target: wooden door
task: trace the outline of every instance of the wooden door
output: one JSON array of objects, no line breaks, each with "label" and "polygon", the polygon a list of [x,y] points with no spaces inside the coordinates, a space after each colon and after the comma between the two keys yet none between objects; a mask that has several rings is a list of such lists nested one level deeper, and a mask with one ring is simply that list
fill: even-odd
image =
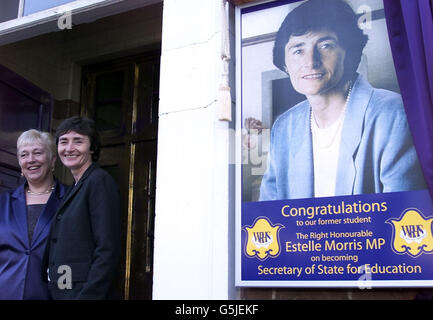
[{"label": "wooden door", "polygon": [[16,151],[16,144],[18,136],[24,131],[31,129],[36,129],[49,132],[51,123],[51,117],[53,105],[53,101],[52,96],[12,71],[1,65],[0,66],[0,192],[13,189],[23,182],[20,176],[21,171],[17,160]]},{"label": "wooden door", "polygon": [[120,188],[122,204],[122,242],[121,273],[118,279],[118,298],[131,299],[152,299],[153,258],[154,202],[156,172],[157,128],[159,76],[159,52],[85,67],[83,71],[81,113],[94,119],[101,135],[102,148],[99,164],[113,176]]}]

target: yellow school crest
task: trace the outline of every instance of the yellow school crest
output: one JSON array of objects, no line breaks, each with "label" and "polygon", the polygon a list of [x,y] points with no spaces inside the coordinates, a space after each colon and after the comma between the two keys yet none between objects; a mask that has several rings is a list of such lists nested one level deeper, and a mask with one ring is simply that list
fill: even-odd
[{"label": "yellow school crest", "polygon": [[278,236],[279,230],[284,227],[280,224],[273,225],[267,218],[263,217],[257,218],[252,226],[246,226],[242,228],[247,234],[247,239],[245,248],[245,252],[247,256],[252,257],[256,257],[260,259],[260,260],[264,260],[270,256],[274,257],[278,256],[280,252],[280,248]]},{"label": "yellow school crest", "polygon": [[393,226],[393,235],[392,250],[398,254],[402,254],[406,253],[413,257],[417,257],[423,253],[429,253],[433,252],[433,242],[432,227],[433,217],[429,217],[425,218],[419,210],[415,209],[407,209],[402,214],[399,219],[389,219],[385,221]]}]

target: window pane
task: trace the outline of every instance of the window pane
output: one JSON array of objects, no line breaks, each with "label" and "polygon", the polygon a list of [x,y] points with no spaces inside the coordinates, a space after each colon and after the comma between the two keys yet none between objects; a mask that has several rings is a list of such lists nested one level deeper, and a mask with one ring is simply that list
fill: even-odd
[{"label": "window pane", "polygon": [[25,0],[24,5],[24,11],[23,15],[27,15],[44,10],[62,5],[68,3],[76,1],[74,0]]},{"label": "window pane", "polygon": [[39,108],[40,104],[17,90],[12,89],[4,83],[0,82],[0,112],[1,116],[0,121],[0,132],[12,132],[28,130],[30,128],[38,128],[39,118]]},{"label": "window pane", "polygon": [[102,131],[109,130],[120,130],[123,119],[122,109],[123,97],[123,85],[125,76],[123,71],[116,72],[99,75],[96,79],[96,85],[94,105],[95,111],[95,121],[98,129]]},{"label": "window pane", "polygon": [[14,19],[16,19],[18,15],[19,1],[20,0],[2,0],[0,6],[0,23],[3,22]]}]

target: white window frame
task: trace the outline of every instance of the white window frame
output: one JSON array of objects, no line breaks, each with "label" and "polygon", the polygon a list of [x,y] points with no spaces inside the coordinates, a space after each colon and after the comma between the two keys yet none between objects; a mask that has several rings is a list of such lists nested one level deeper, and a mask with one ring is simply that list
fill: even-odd
[{"label": "white window frame", "polygon": [[98,8],[125,1],[126,0],[78,0],[62,5],[37,12],[24,16],[23,17],[24,7],[24,0],[20,0],[18,14],[16,19],[11,20],[0,23],[0,36],[35,26],[47,22],[56,20],[66,12],[70,12],[74,14]]},{"label": "white window frame", "polygon": [[24,8],[24,1],[26,0],[19,0],[19,5],[17,19],[21,18],[23,16]]}]

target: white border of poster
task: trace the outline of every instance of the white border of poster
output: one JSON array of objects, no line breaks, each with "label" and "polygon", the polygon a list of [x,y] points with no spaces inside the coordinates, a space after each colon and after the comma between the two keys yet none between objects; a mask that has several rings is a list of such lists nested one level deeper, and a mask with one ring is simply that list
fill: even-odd
[{"label": "white border of poster", "polygon": [[[272,48],[276,33],[286,15],[295,7],[304,2],[295,0],[282,6],[264,5],[279,2],[279,0],[270,0],[236,7],[236,107],[236,162],[235,237],[236,241],[235,252],[235,282],[238,287],[308,287],[349,288],[394,287],[433,287],[433,280],[406,280],[402,279],[378,280],[364,273],[355,279],[349,280],[329,280],[319,279],[307,280],[301,279],[297,281],[272,279],[258,280],[242,280],[242,260],[246,245],[243,239],[243,233],[247,233],[242,221],[242,200],[245,195],[243,191],[245,187],[242,174],[243,166],[245,159],[242,151],[245,146],[254,148],[259,161],[253,170],[257,170],[257,176],[263,176],[264,162],[260,155],[269,150],[269,137],[264,138],[259,134],[254,135],[254,125],[258,123],[259,127],[268,128],[268,135],[276,116],[274,111],[266,111],[264,106],[273,103],[271,81],[288,79],[287,75],[272,64]],[[383,7],[373,7],[378,4],[383,5],[381,0],[346,0],[360,14],[365,11],[364,20],[358,22],[371,29],[371,22],[379,19],[381,24],[385,24],[381,34],[369,35],[369,52],[375,51],[375,55],[382,56],[377,59],[369,59],[368,52],[364,52],[357,73],[369,75],[368,79],[372,86],[400,93],[391,54],[383,11]],[[245,63],[244,58],[247,59],[256,54],[259,58],[262,68],[259,73],[244,69]],[[250,223],[249,228],[253,229],[259,220],[277,230],[285,228],[282,224],[277,223],[273,224],[267,217],[257,216],[254,224]],[[257,181],[253,180],[256,190],[248,185],[249,192],[246,198],[251,203],[258,202],[257,187]],[[262,48],[252,55],[243,51],[243,42],[249,45],[264,44]],[[391,231],[392,221],[403,221],[406,211],[402,211],[385,221]],[[265,9],[251,10],[248,17],[242,15],[242,9],[257,7],[261,5]],[[251,118],[252,133],[245,134],[245,125],[247,118]],[[248,94],[243,93],[244,81],[250,81]],[[429,221],[433,219],[431,215],[425,216],[420,212],[420,217]],[[379,196],[374,197],[384,204],[388,198]],[[426,208],[430,209],[431,200],[428,196]],[[273,268],[274,273],[278,270],[282,272],[282,268]],[[425,192],[420,195],[420,199],[425,199]],[[425,256],[433,252],[433,251],[423,252]],[[278,230],[272,236],[278,238]],[[383,50],[376,50],[384,46],[388,47]],[[258,75],[262,78],[254,83]],[[371,15],[383,14],[378,18]],[[360,197],[355,199],[361,205]],[[280,245],[279,250],[283,250],[284,245]],[[401,252],[395,253],[401,256],[405,254]],[[288,217],[290,211],[286,211]]]}]

